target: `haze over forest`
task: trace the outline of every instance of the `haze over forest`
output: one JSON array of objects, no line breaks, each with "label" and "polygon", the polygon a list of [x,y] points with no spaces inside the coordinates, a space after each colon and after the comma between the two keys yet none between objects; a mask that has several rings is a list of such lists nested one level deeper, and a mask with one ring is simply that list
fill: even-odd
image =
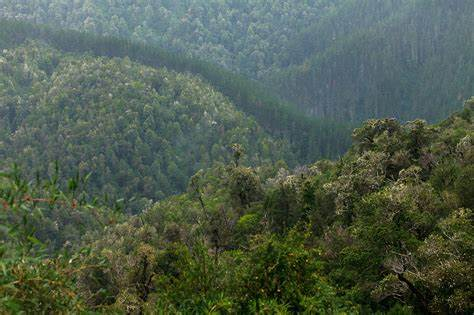
[{"label": "haze over forest", "polygon": [[474,308],[474,2],[470,0],[155,0],[0,0],[0,313],[10,314],[366,314],[473,314]]}]

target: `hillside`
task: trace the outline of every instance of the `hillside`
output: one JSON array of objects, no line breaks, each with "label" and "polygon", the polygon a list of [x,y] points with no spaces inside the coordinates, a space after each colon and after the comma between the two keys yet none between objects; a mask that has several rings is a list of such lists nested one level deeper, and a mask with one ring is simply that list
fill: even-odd
[{"label": "hillside", "polygon": [[0,16],[92,32],[97,34],[114,35],[158,45],[170,51],[176,51],[220,65],[235,72],[257,78],[289,102],[298,106],[301,113],[308,113],[321,119],[357,123],[370,118],[395,117],[402,120],[421,118],[436,122],[462,107],[463,99],[473,94],[474,40],[472,36],[474,8],[471,0],[444,1],[440,0],[389,0],[385,1],[367,0],[310,1],[262,0],[231,1],[203,0],[182,1],[126,2],[37,0],[28,1],[6,0]]},{"label": "hillside", "polygon": [[118,36],[158,45],[167,49],[214,62],[229,69],[256,77],[261,77],[278,63],[284,53],[283,48],[300,30],[310,26],[320,15],[334,7],[336,3],[342,1],[266,0],[222,1],[214,0],[170,1],[108,1],[94,0],[90,1],[36,0],[29,1],[5,0],[0,11],[0,17],[19,19],[41,24],[49,24],[59,27],[86,31],[97,34]]},{"label": "hillside", "polygon": [[419,117],[432,121],[438,121],[460,107],[463,99],[470,96],[474,90],[474,39],[471,31],[474,27],[474,3],[468,0],[448,1],[400,0],[382,1],[365,0],[361,1],[347,1],[294,38],[288,47],[286,63],[288,67],[274,73],[269,83],[306,111],[316,116],[346,121],[360,121],[375,117],[395,117],[405,121]]},{"label": "hillside", "polygon": [[52,47],[61,51],[81,54],[86,53],[104,57],[127,57],[136,62],[155,68],[165,67],[171,70],[181,73],[189,72],[200,77],[230,100],[239,110],[254,118],[263,129],[275,139],[289,142],[298,163],[306,163],[322,157],[339,157],[349,145],[350,124],[344,123],[336,123],[329,120],[325,120],[308,117],[295,109],[294,105],[282,101],[261,84],[205,62],[184,57],[153,46],[138,44],[129,40],[97,36],[71,31],[60,31],[47,27],[6,20],[0,20],[0,49],[10,49],[22,44],[29,40],[35,40],[47,43]]},{"label": "hillside", "polygon": [[[33,310],[37,312],[69,310],[80,311],[126,312],[134,314],[162,311],[169,313],[299,313],[408,314],[431,313],[467,314],[473,312],[472,298],[474,234],[473,217],[474,197],[474,99],[470,99],[463,110],[437,125],[431,126],[420,120],[402,124],[393,119],[370,120],[354,131],[354,145],[339,162],[321,161],[292,171],[277,167],[247,167],[242,159],[242,152],[235,146],[233,162],[199,173],[190,180],[188,192],[160,202],[124,222],[106,227],[103,233],[89,235],[87,249],[63,258],[46,259],[31,249],[25,259],[15,248],[26,248],[35,238],[21,238],[21,233],[6,235],[3,270],[5,276],[0,279],[0,291],[7,311]],[[46,207],[21,197],[30,191],[27,184],[19,192],[16,176],[4,175],[0,185],[0,199],[7,214],[18,215]],[[35,191],[34,197],[50,196],[51,185]],[[70,194],[59,194],[58,202],[71,203]]]},{"label": "hillside", "polygon": [[15,162],[34,172],[38,171],[43,175],[49,173],[57,160],[66,177],[73,177],[75,170],[84,175],[92,172],[90,180],[91,189],[97,194],[115,198],[156,200],[183,191],[190,176],[200,169],[208,168],[214,163],[227,161],[232,143],[238,142],[248,151],[249,164],[272,163],[281,159],[295,161],[287,144],[272,140],[255,121],[236,109],[226,98],[200,79],[189,74],[180,74],[164,69],[155,69],[134,63],[127,59],[112,59],[66,54],[42,44],[29,43],[11,50],[5,50],[0,55],[0,120],[3,131],[3,144],[0,148],[3,167]]},{"label": "hillside", "polygon": [[[474,98],[465,103],[465,109],[437,125],[431,126],[420,120],[403,124],[393,119],[370,120],[354,131],[352,149],[337,162],[321,161],[294,170],[276,169],[271,174],[263,168],[249,168],[237,163],[195,175],[191,181],[188,193],[156,204],[142,215],[112,229],[92,246],[96,255],[106,258],[111,246],[116,254],[108,260],[113,272],[121,273],[120,261],[131,261],[138,255],[157,267],[158,282],[149,286],[150,293],[143,305],[138,298],[140,290],[125,293],[127,285],[120,281],[127,277],[127,271],[116,277],[104,277],[107,289],[115,290],[114,307],[123,308],[147,309],[147,305],[171,312],[206,312],[212,309],[230,313],[279,312],[284,314],[299,313],[372,313],[379,312],[391,314],[443,313],[466,314],[473,310],[472,299],[474,232],[472,209],[474,205]],[[132,255],[126,247],[132,243],[135,250]],[[140,266],[131,262],[130,269],[135,270]],[[87,287],[90,280],[87,276],[82,279]],[[119,244],[113,241],[124,237]]]}]

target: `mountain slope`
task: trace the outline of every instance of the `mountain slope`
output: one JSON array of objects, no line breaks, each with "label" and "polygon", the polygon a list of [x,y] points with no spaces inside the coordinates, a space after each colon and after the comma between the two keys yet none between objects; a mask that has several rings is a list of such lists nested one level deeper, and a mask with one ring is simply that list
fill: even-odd
[{"label": "mountain slope", "polygon": [[127,59],[113,59],[65,54],[42,44],[30,43],[0,53],[0,120],[3,131],[3,144],[0,148],[4,165],[15,162],[33,171],[37,170],[44,175],[58,161],[66,176],[73,176],[76,170],[83,174],[92,173],[90,181],[92,191],[116,198],[143,198],[155,200],[183,191],[186,187],[188,178],[199,169],[210,167],[214,162],[226,162],[232,143],[240,142],[249,155],[249,162],[253,164],[295,159],[286,143],[272,140],[255,121],[237,110],[223,95],[217,92],[199,78],[162,69],[155,69],[134,63]]},{"label": "mountain slope", "polygon": [[259,83],[245,78],[205,62],[186,58],[178,54],[173,54],[159,48],[135,43],[128,40],[90,35],[72,31],[60,31],[45,27],[20,22],[0,20],[0,48],[13,48],[30,39],[42,41],[59,50],[67,52],[84,53],[90,53],[97,56],[116,57],[128,57],[132,60],[155,68],[164,67],[179,72],[188,72],[200,76],[220,92],[232,101],[238,109],[252,117],[271,135],[276,139],[288,141],[299,163],[309,162],[321,157],[337,157],[346,149],[349,143],[350,127],[346,124],[310,118],[299,112],[290,104],[282,101]]},{"label": "mountain slope", "polygon": [[103,35],[119,36],[154,44],[195,57],[214,62],[229,69],[257,77],[261,77],[282,58],[283,48],[299,30],[309,26],[322,14],[336,5],[340,1],[270,0],[221,1],[217,0],[168,1],[164,0],[154,1],[112,1],[34,0],[28,1],[4,0],[0,12],[0,16],[30,21],[36,23],[53,25],[59,27],[81,30]]},{"label": "mountain slope", "polygon": [[[216,309],[230,313],[253,313],[259,308],[272,312],[293,313],[297,312],[322,313],[330,309],[336,313],[392,313],[413,314],[434,312],[463,314],[473,311],[471,283],[473,279],[473,225],[474,99],[470,99],[463,110],[438,125],[431,126],[419,120],[403,124],[393,119],[370,120],[354,131],[354,146],[339,162],[321,161],[293,171],[281,169],[270,175],[259,168],[230,165],[195,175],[190,192],[158,203],[142,214],[110,230],[92,245],[95,254],[107,260],[113,270],[99,269],[105,272],[103,285],[114,298],[108,301],[117,309],[142,307],[151,312],[156,309],[172,312],[190,313]],[[138,298],[141,291],[127,290],[133,282],[133,271],[142,270],[138,256],[157,268],[147,272],[160,280],[150,283],[149,294],[142,303]],[[86,297],[93,297],[96,289],[94,280],[85,274],[80,282],[90,290],[85,290]],[[123,268],[122,261],[128,261],[128,268]],[[96,299],[98,305],[107,301]],[[115,255],[108,255],[112,247]]]},{"label": "mountain slope", "polygon": [[387,0],[291,1],[205,1],[201,0],[145,3],[91,1],[83,2],[50,0],[46,1],[27,1],[8,0],[0,12],[1,16],[45,23],[103,34],[111,34],[148,42],[222,65],[232,70],[259,78],[275,91],[305,112],[321,118],[344,122],[360,122],[368,118],[392,116],[404,120],[419,118],[437,121],[460,107],[462,100],[473,93],[474,80],[471,74],[474,66],[472,36],[474,8],[470,0],[441,1],[413,0]]},{"label": "mountain slope", "polygon": [[449,1],[400,0],[384,1],[365,0],[361,1],[348,1],[326,16],[313,26],[295,38],[288,49],[290,58],[285,62],[291,66],[273,75],[270,83],[304,110],[319,117],[328,117],[338,120],[360,121],[372,117],[396,117],[403,120],[413,119],[419,117],[433,121],[441,119],[460,106],[463,99],[470,96],[474,90],[474,40],[472,32],[474,28],[474,2],[465,0]]}]

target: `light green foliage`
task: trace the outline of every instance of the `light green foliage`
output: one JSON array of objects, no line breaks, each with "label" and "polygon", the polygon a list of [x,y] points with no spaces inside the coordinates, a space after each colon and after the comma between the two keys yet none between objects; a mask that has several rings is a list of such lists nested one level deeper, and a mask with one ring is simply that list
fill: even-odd
[{"label": "light green foliage", "polygon": [[431,289],[432,293],[430,306],[432,311],[439,312],[460,313],[474,309],[472,300],[473,294],[470,288],[473,282],[474,266],[473,254],[474,252],[474,228],[473,224],[474,220],[472,210],[462,208],[452,212],[448,217],[439,222],[437,231],[427,239],[419,249],[420,263],[419,262],[420,270],[412,269],[415,279]]},{"label": "light green foliage", "polygon": [[[428,263],[425,255],[435,255],[435,240],[442,242],[441,234],[450,239],[453,231],[440,232],[441,226],[455,219],[444,219],[447,215],[459,218],[459,213],[468,214],[470,210],[455,210],[466,201],[466,196],[471,196],[469,187],[472,182],[462,161],[463,155],[458,152],[469,146],[465,136],[473,131],[469,109],[453,116],[439,126],[429,127],[417,121],[390,129],[377,127],[374,137],[374,128],[384,122],[370,122],[355,132],[357,143],[354,149],[358,154],[351,153],[346,157],[349,164],[343,163],[339,177],[327,186],[336,190],[336,211],[341,203],[351,215],[346,217],[347,212],[341,214],[341,220],[328,230],[325,241],[332,277],[339,284],[347,287],[354,296],[361,301],[370,297],[379,302],[392,298],[409,300],[416,309],[423,311],[463,313],[473,309],[467,301],[471,298],[466,283],[455,279],[465,278],[464,269],[453,266],[444,278],[437,278],[440,282],[452,281],[452,289],[441,292],[434,283],[428,284],[428,276],[417,268],[428,268],[431,263],[438,266],[443,262],[433,260]],[[356,156],[384,153],[384,160],[373,164],[364,163],[354,168],[347,168]],[[460,244],[470,242],[470,227],[466,226]],[[402,168],[396,177],[388,176],[387,165],[393,170]],[[393,163],[395,156],[399,156],[404,151],[404,164]],[[461,256],[455,261],[467,265],[466,256]],[[376,186],[367,185],[379,176]],[[373,175],[363,171],[374,170]],[[355,185],[360,179],[364,185]]]},{"label": "light green foliage", "polygon": [[16,167],[0,174],[0,312],[8,314],[24,313],[33,314],[80,312],[86,310],[85,302],[79,295],[76,285],[77,273],[89,270],[90,266],[81,261],[80,256],[87,255],[87,250],[81,249],[87,238],[85,234],[94,235],[101,230],[105,224],[114,224],[122,217],[109,209],[88,202],[88,196],[82,191],[85,179],[78,177],[70,179],[66,190],[62,190],[63,182],[57,175],[47,180],[38,180],[29,183]]},{"label": "light green foliage", "polygon": [[20,313],[31,314],[51,313],[74,312],[78,312],[85,309],[85,305],[79,298],[74,286],[73,280],[71,277],[77,270],[63,258],[55,259],[44,259],[33,257],[6,257],[0,254],[0,266],[1,270],[0,285],[0,312],[8,314],[16,314]]},{"label": "light green foliage", "polygon": [[239,167],[235,167],[230,170],[229,179],[229,187],[230,193],[235,203],[241,207],[247,207],[253,202],[259,199],[262,190],[260,180],[258,176],[254,172],[251,168]]},{"label": "light green foliage", "polygon": [[57,169],[49,179],[44,180],[39,177],[30,182],[26,174],[21,174],[19,168],[15,167],[0,173],[0,217],[2,221],[0,225],[0,240],[8,239],[8,235],[14,235],[15,244],[30,251],[42,250],[51,253],[61,249],[76,250],[83,243],[84,237],[89,237],[88,233],[93,234],[101,230],[105,225],[114,224],[123,219],[122,214],[115,212],[108,208],[103,206],[84,191],[88,176],[75,176],[66,182],[60,177]]},{"label": "light green foliage", "polygon": [[241,271],[243,276],[239,294],[244,301],[252,301],[252,312],[265,312],[266,308],[274,312],[292,313],[299,312],[318,313],[323,312],[336,313],[351,309],[344,304],[343,300],[336,297],[336,292],[322,275],[318,258],[318,250],[305,248],[303,235],[292,230],[284,240],[280,240],[276,237],[263,234],[253,240],[242,264],[245,269]]}]

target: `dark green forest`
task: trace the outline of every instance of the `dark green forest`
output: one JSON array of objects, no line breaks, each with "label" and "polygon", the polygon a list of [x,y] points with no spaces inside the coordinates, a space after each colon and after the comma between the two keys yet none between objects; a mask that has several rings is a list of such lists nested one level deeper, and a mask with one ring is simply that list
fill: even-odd
[{"label": "dark green forest", "polygon": [[156,0],[0,0],[0,314],[464,314],[474,314],[474,2],[467,0],[294,0]]},{"label": "dark green forest", "polygon": [[270,85],[280,90],[295,103],[318,117],[325,117],[340,120],[362,121],[372,117],[395,117],[402,120],[409,120],[421,117],[430,121],[438,121],[459,107],[463,99],[470,97],[474,88],[474,39],[473,35],[474,23],[474,2],[469,0],[389,0],[385,1],[353,0],[335,10],[296,37],[290,45],[288,67],[278,71],[270,79]]},{"label": "dark green forest", "polygon": [[70,31],[60,31],[45,27],[25,23],[6,20],[0,20],[0,49],[13,48],[24,43],[29,40],[41,41],[61,51],[82,54],[86,53],[104,57],[127,57],[132,60],[154,68],[164,67],[171,70],[193,74],[201,77],[225,96],[230,99],[239,110],[255,118],[262,127],[275,138],[288,141],[292,146],[292,150],[300,163],[306,163],[321,157],[339,157],[350,144],[350,125],[346,122],[334,122],[330,120],[317,119],[306,116],[296,109],[294,105],[283,101],[254,80],[250,80],[226,70],[196,59],[190,59],[178,54],[174,54],[160,48],[136,43],[128,40],[111,37],[103,37]]},{"label": "dark green forest", "polygon": [[206,0],[176,1],[165,0],[149,1],[112,1],[32,0],[28,1],[4,0],[3,8],[0,12],[0,16],[11,19],[20,19],[40,24],[51,24],[60,27],[86,31],[102,35],[118,36],[158,45],[172,51],[214,62],[229,69],[256,77],[261,77],[277,66],[286,57],[286,48],[291,40],[300,30],[310,27],[314,21],[343,1],[318,0],[314,1],[298,0],[252,0],[230,1]]},{"label": "dark green forest", "polygon": [[359,123],[368,118],[394,117],[403,120],[422,118],[432,122],[440,121],[454,110],[460,110],[463,100],[471,96],[474,85],[473,71],[474,41],[474,3],[470,0],[311,0],[264,0],[226,1],[210,0],[172,1],[141,1],[5,0],[0,16],[86,31],[97,34],[118,36],[157,45],[168,50],[215,63],[235,72],[244,74],[264,82],[267,87],[308,113],[319,118]]}]

